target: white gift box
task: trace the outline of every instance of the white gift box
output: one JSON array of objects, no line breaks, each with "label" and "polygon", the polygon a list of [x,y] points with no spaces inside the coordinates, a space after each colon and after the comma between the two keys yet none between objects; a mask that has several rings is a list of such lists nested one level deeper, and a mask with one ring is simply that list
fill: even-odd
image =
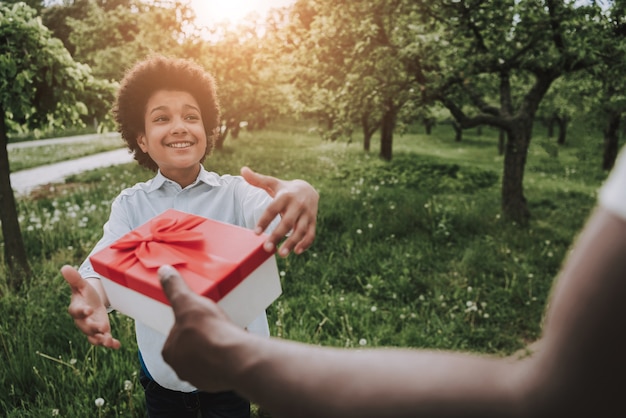
[{"label": "white gift box", "polygon": [[129,233],[113,244],[90,257],[93,267],[100,275],[112,308],[133,318],[164,334],[168,334],[174,322],[173,312],[159,282],[157,271],[162,264],[169,264],[175,267],[192,290],[215,301],[237,325],[245,328],[282,294],[275,256],[262,248],[267,237],[247,229],[170,209]]}]

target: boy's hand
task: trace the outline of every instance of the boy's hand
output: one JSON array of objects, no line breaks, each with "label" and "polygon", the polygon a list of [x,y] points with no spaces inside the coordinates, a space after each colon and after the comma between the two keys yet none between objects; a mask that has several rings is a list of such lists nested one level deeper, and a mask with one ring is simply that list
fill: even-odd
[{"label": "boy's hand", "polygon": [[110,348],[117,349],[121,346],[120,342],[112,337],[110,325],[107,310],[97,290],[86,280],[81,277],[77,270],[70,266],[66,265],[60,270],[63,276],[70,286],[72,291],[71,300],[68,310],[76,325],[87,337],[89,342],[94,345],[98,345]]},{"label": "boy's hand", "polygon": [[318,192],[308,183],[302,180],[285,181],[269,176],[259,174],[244,166],[241,170],[241,174],[249,184],[263,189],[274,199],[260,218],[255,231],[258,234],[262,233],[277,215],[281,214],[281,220],[279,224],[270,235],[265,245],[266,251],[272,251],[281,239],[291,231],[290,235],[281,246],[278,252],[280,256],[285,257],[293,250],[296,254],[300,254],[308,248],[314,242],[319,196]]}]

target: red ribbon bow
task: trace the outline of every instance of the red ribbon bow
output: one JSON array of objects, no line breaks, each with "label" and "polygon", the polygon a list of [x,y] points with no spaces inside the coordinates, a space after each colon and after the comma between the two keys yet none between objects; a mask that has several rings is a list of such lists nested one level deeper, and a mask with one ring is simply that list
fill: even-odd
[{"label": "red ribbon bow", "polygon": [[134,262],[138,260],[146,269],[157,268],[164,264],[169,264],[173,266],[185,264],[194,259],[206,262],[210,261],[203,249],[204,238],[202,233],[191,230],[203,222],[202,218],[190,217],[182,220],[164,218],[152,222],[150,226],[150,233],[145,236],[135,230],[124,237],[110,247],[121,251],[132,251],[121,263]]}]

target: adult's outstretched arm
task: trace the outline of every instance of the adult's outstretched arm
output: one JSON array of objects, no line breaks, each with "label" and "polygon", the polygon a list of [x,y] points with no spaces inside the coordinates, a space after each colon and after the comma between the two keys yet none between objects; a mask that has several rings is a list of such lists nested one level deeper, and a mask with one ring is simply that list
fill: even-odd
[{"label": "adult's outstretched arm", "polygon": [[626,318],[626,221],[601,208],[593,214],[565,263],[552,294],[540,350],[528,359],[516,360],[459,353],[400,349],[351,350],[319,347],[275,339],[264,339],[247,333],[232,324],[216,304],[191,292],[174,269],[166,265],[159,272],[164,289],[171,301],[176,317],[176,323],[164,347],[163,356],[182,378],[205,390],[211,391],[231,389],[261,405],[277,417],[379,417],[383,416],[482,417],[626,416],[623,400],[623,377],[626,373],[626,349],[623,336]]}]

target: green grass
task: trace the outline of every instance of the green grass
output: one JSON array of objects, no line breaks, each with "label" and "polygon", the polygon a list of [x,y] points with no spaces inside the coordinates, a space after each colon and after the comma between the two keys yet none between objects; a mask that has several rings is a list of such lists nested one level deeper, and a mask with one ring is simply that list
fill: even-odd
[{"label": "green grass", "polygon": [[[530,149],[525,186],[533,218],[526,229],[503,220],[500,211],[500,179],[503,159],[497,153],[495,132],[467,133],[462,143],[454,143],[452,129],[441,125],[429,136],[415,132],[394,138],[394,161],[387,163],[362,152],[360,143],[326,143],[301,128],[284,125],[263,132],[245,133],[237,140],[228,139],[224,151],[213,153],[205,166],[220,173],[237,173],[242,165],[283,178],[305,178],[319,190],[321,196],[316,243],[305,254],[278,260],[284,293],[268,311],[272,335],[309,343],[345,347],[401,346],[406,347],[462,350],[506,356],[538,338],[545,304],[552,282],[573,239],[595,202],[595,192],[606,174],[599,170],[599,161],[589,157],[589,143],[600,139],[580,136],[555,154],[539,132]],[[114,332],[124,345],[120,352],[91,347],[75,327],[66,311],[70,293],[58,271],[63,263],[79,265],[100,236],[112,200],[121,189],[153,175],[133,164],[76,175],[53,195],[39,194],[37,199],[19,199],[19,212],[34,274],[22,292],[13,295],[0,279],[0,357],[6,366],[0,369],[0,411],[10,418],[54,416],[73,417],[98,416],[143,417],[142,391],[137,381],[137,362],[132,323],[121,315],[112,315]],[[102,408],[95,408],[96,397],[106,400]]]},{"label": "green grass", "polygon": [[14,148],[9,153],[9,162],[12,173],[17,171],[76,158],[125,147],[124,142],[116,135],[103,135],[94,139],[76,142],[69,144],[58,144],[42,145],[34,147]]}]

